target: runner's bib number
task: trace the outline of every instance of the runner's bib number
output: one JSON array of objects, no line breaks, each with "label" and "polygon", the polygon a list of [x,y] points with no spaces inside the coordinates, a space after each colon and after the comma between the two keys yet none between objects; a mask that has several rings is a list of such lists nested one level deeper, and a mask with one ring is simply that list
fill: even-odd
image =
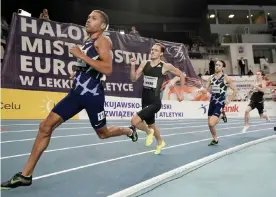
[{"label": "runner's bib number", "polygon": [[145,87],[152,88],[156,88],[157,86],[158,77],[144,76],[144,81],[143,86]]},{"label": "runner's bib number", "polygon": [[212,93],[217,94],[221,93],[220,92],[220,86],[218,85],[213,85],[212,88]]}]

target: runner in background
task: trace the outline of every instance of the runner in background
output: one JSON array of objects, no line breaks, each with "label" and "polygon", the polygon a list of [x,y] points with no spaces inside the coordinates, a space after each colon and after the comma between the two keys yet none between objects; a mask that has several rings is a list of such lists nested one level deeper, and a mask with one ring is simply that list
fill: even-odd
[{"label": "runner in background", "polygon": [[[235,97],[237,90],[236,86],[235,86],[230,77],[223,73],[223,69],[227,66],[223,60],[220,60],[216,62],[215,69],[215,74],[210,77],[209,78],[206,85],[206,88],[202,88],[198,91],[202,93],[207,94],[207,93],[210,87],[211,89],[211,97],[208,112],[208,123],[213,139],[209,144],[209,146],[218,144],[218,140],[215,127],[219,122],[222,111],[223,108]],[[227,93],[228,85],[233,91],[233,93],[227,99]]]},{"label": "runner in background", "polygon": [[246,109],[244,118],[245,122],[245,123],[244,127],[242,131],[243,133],[247,131],[249,127],[249,123],[248,125],[249,120],[249,116],[250,112],[256,108],[258,111],[260,118],[263,118],[267,120],[268,121],[270,121],[269,117],[264,113],[264,93],[266,89],[266,83],[267,83],[264,79],[265,75],[266,74],[262,71],[256,73],[256,81],[253,87],[253,89],[248,93],[251,94],[250,98],[250,102]]},{"label": "runner in background", "polygon": [[[181,86],[184,86],[184,76],[181,71],[172,65],[164,62],[160,59],[163,55],[165,48],[162,44],[158,43],[154,44],[151,50],[151,59],[141,63],[137,70],[135,70],[136,60],[135,56],[131,60],[131,70],[130,77],[132,82],[136,82],[143,74],[143,78],[142,103],[142,110],[132,117],[131,122],[133,130],[137,129],[147,132],[146,141],[146,146],[150,146],[153,141],[153,136],[155,136],[158,144],[156,149],[155,154],[160,154],[161,151],[165,144],[160,135],[160,132],[155,123],[155,115],[160,111],[162,103],[161,98],[161,91],[162,85],[166,74],[171,73],[179,77],[181,82]],[[183,100],[183,95],[181,92],[178,96],[178,100],[181,101]]]}]

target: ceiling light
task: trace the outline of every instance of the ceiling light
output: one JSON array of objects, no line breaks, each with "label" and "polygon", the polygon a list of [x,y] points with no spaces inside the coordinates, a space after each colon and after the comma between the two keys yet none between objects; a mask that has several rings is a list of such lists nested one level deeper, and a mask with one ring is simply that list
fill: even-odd
[{"label": "ceiling light", "polygon": [[215,18],[215,14],[211,14],[210,17],[211,18]]},{"label": "ceiling light", "polygon": [[227,17],[232,18],[236,15],[232,14],[231,14]]},{"label": "ceiling light", "polygon": [[28,12],[24,10],[20,9],[18,9],[18,15],[24,16],[31,17],[31,13]]}]

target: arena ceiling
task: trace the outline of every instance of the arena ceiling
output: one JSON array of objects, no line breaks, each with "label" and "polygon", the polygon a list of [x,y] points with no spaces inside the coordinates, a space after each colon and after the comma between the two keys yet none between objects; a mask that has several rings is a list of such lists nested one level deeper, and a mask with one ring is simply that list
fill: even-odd
[{"label": "arena ceiling", "polygon": [[88,0],[64,0],[67,1],[76,1],[81,2],[84,4],[92,4],[100,8],[113,9],[125,11],[129,11],[137,13],[141,13],[150,14],[170,16],[187,17],[196,17],[201,16],[202,11],[209,5],[213,4],[214,5],[276,5],[276,0],[261,0],[263,1],[257,0],[92,0],[94,1]]},{"label": "arena ceiling", "polygon": [[12,14],[14,12],[18,9],[24,9],[32,13],[32,16],[37,17],[43,8],[47,8],[49,10],[50,16],[53,20],[64,22],[83,23],[87,15],[87,12],[95,8],[116,10],[125,11],[136,13],[159,15],[164,16],[190,18],[197,18],[201,17],[203,12],[206,8],[208,4],[241,5],[259,5],[261,1],[263,5],[276,5],[276,0],[222,0],[153,0],[57,0],[40,0],[38,4],[36,0],[27,0],[23,1],[19,1],[15,4],[11,4],[7,1],[2,1],[2,11],[1,15],[5,17],[9,21]]}]

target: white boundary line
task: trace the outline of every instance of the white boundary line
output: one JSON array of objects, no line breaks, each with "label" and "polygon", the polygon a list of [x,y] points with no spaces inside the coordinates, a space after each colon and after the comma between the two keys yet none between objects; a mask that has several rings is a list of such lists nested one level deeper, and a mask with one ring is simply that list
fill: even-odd
[{"label": "white boundary line", "polygon": [[[209,126],[207,124],[207,120],[204,122],[198,122],[186,123],[182,123],[164,124],[159,124],[156,126],[163,126],[178,125],[190,125],[196,123],[197,125],[193,126],[184,127],[180,127],[164,128],[160,128],[163,129],[176,129],[189,128],[193,128],[205,126]],[[28,130],[24,130],[6,131],[2,131],[1,134],[15,133],[30,132],[36,132],[39,130],[37,129],[32,129]],[[63,127],[55,129],[58,130],[72,130],[77,129],[75,130],[82,129],[89,129],[94,130],[92,126],[88,127],[69,127],[63,128]],[[241,121],[234,121],[234,123],[227,123],[227,125],[239,124],[244,123]],[[249,122],[252,123],[261,123],[265,121],[266,120],[261,120],[257,122]],[[114,125],[112,126],[127,127],[126,125],[125,125]],[[201,123],[206,123],[206,125],[198,125],[198,124]],[[220,122],[218,125],[223,125],[225,124]],[[106,125],[109,126],[111,125]]]},{"label": "white boundary line", "polygon": [[[70,135],[52,136],[51,139],[63,138],[76,137],[88,136],[97,135],[94,132],[93,133],[89,133]],[[25,139],[18,139],[14,140],[2,141],[0,143],[2,144],[9,143],[18,142],[31,141],[36,139],[34,138],[27,138]],[[203,127],[204,127],[208,125],[203,125],[201,126],[194,126],[180,127],[162,128],[161,126],[160,131],[167,130],[181,129],[186,128]],[[239,124],[238,122],[236,123],[229,123],[226,125],[225,126]],[[218,127],[216,128],[220,130],[223,129],[227,129],[227,126],[226,128],[222,127]],[[77,127],[73,128],[66,128],[69,129],[80,129],[83,127],[78,128]],[[261,123],[265,121],[259,121],[257,122],[250,122],[253,123]],[[23,131],[15,131],[11,133],[21,132],[25,132]],[[259,126],[257,125],[250,125],[251,127],[254,126]],[[219,125],[217,126],[223,126],[225,125],[223,124]],[[145,133],[142,131],[138,130],[138,132],[140,132]],[[266,124],[270,124],[268,123],[263,123]],[[262,125],[264,124],[259,124]],[[238,127],[233,127],[236,128]],[[242,123],[241,121],[240,123]],[[123,127],[125,127],[124,125]]]},{"label": "white boundary line", "polygon": [[[149,153],[153,152],[156,150],[151,150],[149,151],[141,152],[134,154],[132,154],[115,158],[102,161],[89,164],[68,169],[51,173],[39,176],[33,178],[33,180],[37,180],[40,179],[54,176],[62,174],[69,172],[75,171],[86,168],[98,165],[120,160],[137,156],[143,155]],[[204,138],[206,139],[199,140],[181,144],[171,146],[163,148],[163,150],[168,149],[184,146],[201,142],[209,140],[213,138]],[[225,138],[233,136],[245,134],[243,133],[236,133],[234,134],[226,135],[218,137],[219,138]],[[261,131],[268,130],[268,128],[264,129],[261,129],[248,132],[246,133],[253,133]],[[120,197],[122,197],[121,195]]]},{"label": "white boundary line", "polygon": [[[20,126],[36,126],[36,125],[38,126],[40,122],[36,122],[38,123],[19,123],[13,124],[1,125],[1,127]],[[89,119],[82,122],[66,122],[61,125],[76,125],[91,124],[89,120]],[[174,120],[156,120],[156,123],[165,123],[186,121],[188,119],[178,119]],[[130,120],[121,120],[113,121],[115,120],[109,121],[107,119],[107,123],[109,124],[124,123],[130,122]],[[190,120],[192,121],[188,121],[191,122],[196,122],[199,120]],[[234,120],[237,121],[239,120]]]},{"label": "white boundary line", "polygon": [[245,143],[228,149],[209,156],[203,158],[190,163],[167,172],[135,185],[108,196],[106,197],[127,197],[135,194],[143,190],[149,188],[145,192],[147,191],[155,185],[167,179],[176,175],[184,172],[187,171],[187,172],[195,168],[199,167],[216,160],[222,157],[249,147],[269,140],[276,139],[276,135],[272,136],[266,137],[260,139]]},{"label": "white boundary line", "polygon": [[[103,142],[99,143],[91,144],[76,146],[61,148],[48,150],[44,151],[44,153],[43,154],[51,152],[55,152],[59,151],[70,150],[74,149],[85,148],[95,146],[110,144],[118,143],[123,142],[131,142],[129,139],[127,140],[122,140],[107,142]],[[179,135],[185,135],[189,134],[198,133],[208,132],[210,130],[204,130],[200,131],[187,132],[179,133],[174,133],[163,135],[161,136],[163,137],[167,137]],[[1,160],[13,158],[21,157],[30,155],[30,153],[24,153],[22,154],[13,155],[2,157],[1,156]],[[220,130],[227,130],[237,128],[241,128],[239,127],[228,127]],[[257,126],[261,126],[259,125],[251,125],[251,127]],[[266,129],[260,129],[262,130],[266,130],[269,128],[264,128]],[[274,124],[272,123],[266,123],[269,124]],[[146,139],[144,138],[138,138],[141,139]],[[248,131],[247,133],[249,133]]]},{"label": "white boundary line", "polygon": [[[188,123],[206,122],[207,121],[207,117],[206,116],[206,120],[201,118],[202,119],[177,119],[173,120],[163,119],[165,120],[160,119],[156,119],[156,123],[164,123],[169,122],[167,123],[174,122],[182,122],[188,121]],[[1,127],[19,126],[34,126],[39,125],[39,122],[35,123],[19,123],[13,124],[1,125]],[[89,119],[85,120],[84,120],[81,119],[76,121],[82,121],[80,122],[66,122],[61,125],[75,125],[90,124],[90,123]],[[107,120],[107,123],[110,124],[121,123],[125,123],[130,122],[130,118],[129,120],[110,120],[112,121]],[[241,118],[228,118],[229,121],[234,122],[239,121],[243,121],[243,119]],[[251,119],[260,119],[255,117]],[[273,119],[272,117],[271,119]],[[1,121],[3,121],[2,119]]]}]

